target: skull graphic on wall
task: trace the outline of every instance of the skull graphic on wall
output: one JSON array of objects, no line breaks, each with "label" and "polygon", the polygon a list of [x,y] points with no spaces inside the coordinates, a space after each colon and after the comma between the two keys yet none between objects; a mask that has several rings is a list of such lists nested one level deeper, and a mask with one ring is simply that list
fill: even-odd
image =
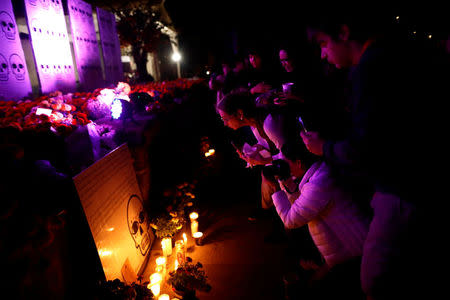
[{"label": "skull graphic on wall", "polygon": [[129,199],[127,207],[127,221],[129,230],[132,238],[135,244],[135,247],[139,249],[141,254],[145,256],[149,250],[151,245],[151,241],[149,233],[150,230],[149,221],[141,199],[136,195],[132,195]]},{"label": "skull graphic on wall", "polygon": [[8,62],[5,57],[1,54],[0,55],[0,81],[7,81],[9,77],[9,67]]},{"label": "skull graphic on wall", "polygon": [[30,30],[32,35],[32,38],[43,38],[44,36],[44,29],[41,23],[38,19],[34,18],[31,21],[31,26]]},{"label": "skull graphic on wall", "polygon": [[14,23],[14,21],[8,13],[4,11],[0,12],[0,21],[3,33],[4,33],[6,38],[12,40],[14,40],[15,39],[16,27]]},{"label": "skull graphic on wall", "polygon": [[24,80],[25,78],[25,65],[23,60],[20,56],[16,54],[12,54],[9,59],[10,64],[12,71],[12,72],[15,76],[17,80]]},{"label": "skull graphic on wall", "polygon": [[51,70],[49,65],[41,64],[40,67],[40,71],[41,69],[40,75],[44,76],[43,77],[43,78],[48,79],[52,76],[52,70]]},{"label": "skull graphic on wall", "polygon": [[55,10],[55,11],[59,12],[59,11],[61,8],[61,4],[59,0],[50,0],[52,5]]},{"label": "skull graphic on wall", "polygon": [[49,0],[40,0],[41,4],[44,9],[48,9],[49,7]]}]

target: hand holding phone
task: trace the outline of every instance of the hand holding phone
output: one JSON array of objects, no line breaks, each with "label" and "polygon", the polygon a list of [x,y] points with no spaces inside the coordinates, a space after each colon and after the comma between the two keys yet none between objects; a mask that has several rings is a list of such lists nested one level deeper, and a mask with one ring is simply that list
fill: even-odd
[{"label": "hand holding phone", "polygon": [[298,120],[299,122],[302,128],[302,129],[304,132],[308,132],[308,131],[305,127],[302,119],[299,115]]}]

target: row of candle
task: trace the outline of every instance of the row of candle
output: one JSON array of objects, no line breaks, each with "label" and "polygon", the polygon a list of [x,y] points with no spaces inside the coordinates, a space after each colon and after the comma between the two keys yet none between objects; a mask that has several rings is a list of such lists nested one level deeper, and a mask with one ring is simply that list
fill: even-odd
[{"label": "row of candle", "polygon": [[[167,272],[166,264],[167,262],[167,257],[172,254],[172,238],[164,238],[161,242],[163,252],[163,256],[161,256],[156,259],[156,265],[155,272],[150,277],[150,282],[148,287],[152,292],[155,297],[159,295],[161,287],[161,283]],[[186,256],[187,238],[186,233],[183,233],[183,239],[175,241],[175,254],[174,269],[176,270],[180,264],[184,264],[186,260]],[[198,231],[198,213],[193,212],[189,215],[191,223],[191,235],[194,237],[196,245],[201,245],[202,241],[203,233]],[[157,300],[165,300],[170,299],[167,294],[162,294]],[[171,299],[175,300],[176,298]]]}]

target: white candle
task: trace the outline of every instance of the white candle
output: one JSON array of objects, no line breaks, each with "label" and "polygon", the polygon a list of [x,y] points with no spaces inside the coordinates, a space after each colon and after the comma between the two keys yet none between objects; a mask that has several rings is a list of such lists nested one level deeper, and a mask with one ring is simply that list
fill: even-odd
[{"label": "white candle", "polygon": [[160,291],[160,285],[162,281],[162,275],[159,273],[153,273],[150,277],[150,284],[147,286],[152,292],[155,297],[159,295]]},{"label": "white candle", "polygon": [[170,256],[172,253],[172,240],[169,236],[168,238],[163,238],[161,242],[163,253],[164,256]]},{"label": "white candle", "polygon": [[198,217],[198,213],[196,212],[191,212],[189,216],[191,221],[194,220],[196,220]]},{"label": "white candle", "polygon": [[202,232],[197,232],[195,233],[194,233],[193,237],[194,237],[196,245],[200,245],[199,246],[202,244],[202,240],[203,234]]},{"label": "white candle", "polygon": [[193,237],[195,233],[198,232],[198,222],[196,220],[192,220],[191,223],[191,233]]},{"label": "white candle", "polygon": [[190,217],[191,225],[191,233],[193,237],[194,233],[198,231],[198,220],[197,222],[198,217],[198,213],[197,212],[193,212],[188,216]]},{"label": "white candle", "polygon": [[161,256],[156,259],[156,266],[155,271],[164,275],[166,272],[166,257],[162,256]]}]

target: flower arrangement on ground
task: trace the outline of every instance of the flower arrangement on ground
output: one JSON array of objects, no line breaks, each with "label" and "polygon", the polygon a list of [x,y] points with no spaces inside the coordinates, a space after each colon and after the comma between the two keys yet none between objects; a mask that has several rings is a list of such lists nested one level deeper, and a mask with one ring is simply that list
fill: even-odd
[{"label": "flower arrangement on ground", "polygon": [[159,238],[172,238],[176,232],[182,228],[182,225],[179,218],[163,217],[158,217],[155,222],[151,222],[151,226],[155,231],[155,235]]},{"label": "flower arrangement on ground", "polygon": [[175,270],[169,273],[169,277],[167,283],[172,286],[172,287],[176,293],[181,294],[188,293],[195,294],[195,290],[209,292],[211,288],[207,281],[208,277],[203,269],[203,265],[199,262],[194,264],[190,258],[187,258],[187,262],[181,265]]},{"label": "flower arrangement on ground", "polygon": [[102,300],[147,300],[154,299],[153,295],[149,289],[145,286],[137,283],[133,283],[129,285],[121,281],[118,279],[101,282],[96,293],[97,299]]}]

